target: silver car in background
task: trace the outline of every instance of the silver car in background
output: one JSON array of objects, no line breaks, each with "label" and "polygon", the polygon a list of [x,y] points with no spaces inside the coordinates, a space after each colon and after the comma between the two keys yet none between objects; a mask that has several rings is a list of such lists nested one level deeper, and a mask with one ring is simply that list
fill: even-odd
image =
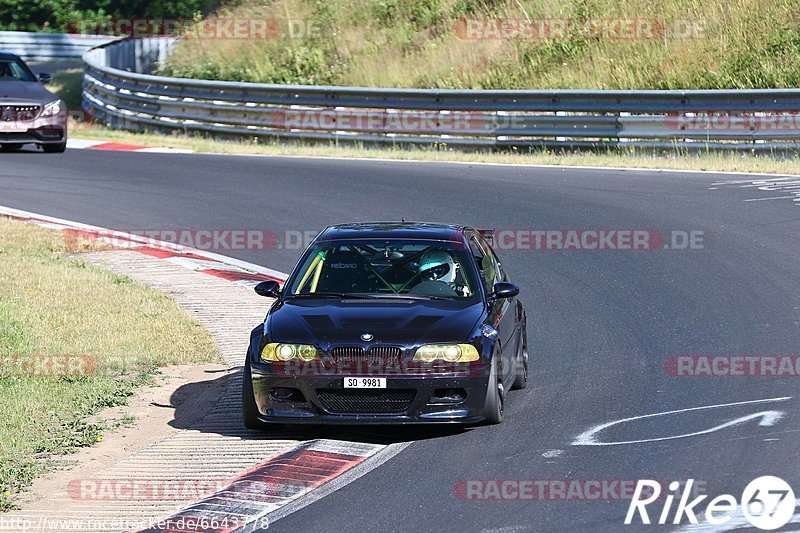
[{"label": "silver car in background", "polygon": [[37,77],[20,57],[10,53],[0,52],[0,151],[16,151],[26,144],[37,144],[46,152],[52,153],[65,152],[67,141],[67,120],[68,112],[63,101],[45,88],[44,84],[50,81],[50,75],[42,73]]}]

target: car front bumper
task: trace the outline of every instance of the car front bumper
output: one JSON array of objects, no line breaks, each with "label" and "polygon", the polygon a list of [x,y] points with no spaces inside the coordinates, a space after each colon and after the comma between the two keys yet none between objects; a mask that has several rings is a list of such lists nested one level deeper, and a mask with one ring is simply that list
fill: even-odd
[{"label": "car front bumper", "polygon": [[39,118],[28,121],[0,121],[0,144],[35,144],[39,145],[48,144],[61,144],[67,140],[67,133],[66,116],[57,116]]},{"label": "car front bumper", "polygon": [[[409,375],[378,375],[346,374],[301,376],[277,375],[269,370],[269,364],[251,363],[253,392],[261,421],[269,423],[313,424],[471,424],[483,421],[489,374],[488,367],[475,368],[468,373]],[[344,377],[386,377],[386,389],[344,389]],[[292,396],[283,400],[275,396],[276,389],[293,389]]]}]

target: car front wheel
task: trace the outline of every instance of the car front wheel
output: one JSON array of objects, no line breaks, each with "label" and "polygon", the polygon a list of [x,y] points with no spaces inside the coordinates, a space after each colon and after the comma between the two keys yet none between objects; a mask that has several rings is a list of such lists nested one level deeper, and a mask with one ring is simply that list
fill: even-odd
[{"label": "car front wheel", "polygon": [[249,429],[262,429],[266,426],[258,417],[259,412],[255,400],[252,385],[252,376],[250,366],[251,355],[248,349],[243,371],[242,382],[242,414],[245,427]]},{"label": "car front wheel", "polygon": [[497,424],[503,422],[504,402],[504,392],[502,383],[499,378],[500,373],[498,371],[499,355],[495,354],[492,358],[492,363],[488,381],[486,399],[484,409],[484,417],[487,424]]},{"label": "car front wheel", "polygon": [[526,327],[524,321],[521,327],[520,339],[518,351],[515,361],[515,380],[511,388],[513,390],[517,390],[526,388],[528,383],[528,353]]},{"label": "car front wheel", "polygon": [[42,148],[45,153],[61,153],[65,152],[67,145],[66,141],[56,144],[48,144],[42,145]]}]

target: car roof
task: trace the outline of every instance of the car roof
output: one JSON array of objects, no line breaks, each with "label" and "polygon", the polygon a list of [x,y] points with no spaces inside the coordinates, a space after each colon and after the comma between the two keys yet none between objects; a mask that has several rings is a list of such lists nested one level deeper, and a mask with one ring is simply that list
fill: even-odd
[{"label": "car roof", "polygon": [[0,59],[20,59],[18,58],[20,57],[15,54],[8,52],[7,52],[0,50]]},{"label": "car roof", "polygon": [[464,232],[472,229],[467,226],[424,222],[398,222],[365,222],[333,225],[328,227],[319,234],[317,241],[343,240],[364,238],[373,239],[406,239],[435,240],[457,242],[464,242]]}]

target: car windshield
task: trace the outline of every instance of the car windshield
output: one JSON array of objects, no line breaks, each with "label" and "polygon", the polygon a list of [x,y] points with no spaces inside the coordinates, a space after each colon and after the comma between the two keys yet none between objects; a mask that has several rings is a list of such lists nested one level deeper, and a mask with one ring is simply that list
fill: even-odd
[{"label": "car windshield", "polygon": [[18,59],[0,59],[0,81],[23,81],[28,82],[35,81],[35,77],[32,72],[28,69],[22,61]]},{"label": "car windshield", "polygon": [[429,299],[473,300],[479,298],[480,290],[467,249],[458,243],[438,241],[384,240],[324,241],[316,244],[305,256],[291,283],[288,293],[290,297],[315,296],[382,296],[391,297],[395,295]]}]

